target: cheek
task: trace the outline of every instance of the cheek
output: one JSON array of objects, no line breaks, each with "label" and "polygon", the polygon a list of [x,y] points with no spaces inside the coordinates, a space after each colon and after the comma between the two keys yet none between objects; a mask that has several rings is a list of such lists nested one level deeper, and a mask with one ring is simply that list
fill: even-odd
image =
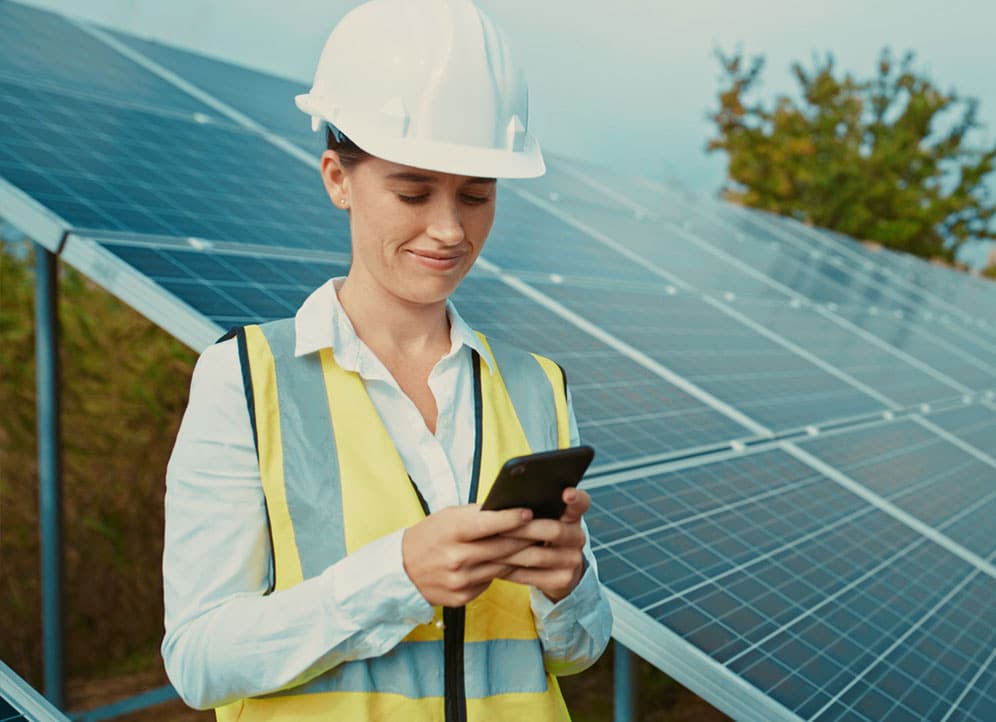
[{"label": "cheek", "polygon": [[362,203],[358,203],[351,213],[350,226],[354,253],[368,259],[388,259],[397,247],[410,238],[412,221],[390,204],[375,198]]},{"label": "cheek", "polygon": [[478,250],[483,246],[494,224],[496,210],[494,204],[492,204],[485,208],[477,209],[475,213],[469,214],[465,222],[465,232],[467,236]]}]

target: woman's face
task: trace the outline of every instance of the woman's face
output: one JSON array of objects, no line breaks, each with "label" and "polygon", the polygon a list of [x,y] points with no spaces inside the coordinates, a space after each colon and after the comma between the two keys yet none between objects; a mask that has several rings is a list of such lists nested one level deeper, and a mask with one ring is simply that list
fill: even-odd
[{"label": "woman's face", "polygon": [[407,302],[421,304],[439,303],[449,296],[468,272],[481,251],[494,220],[497,189],[495,179],[477,178],[423,170],[370,156],[348,170],[342,170],[335,152],[327,151],[322,160],[323,177],[331,199],[336,207],[349,207],[353,255],[350,275],[360,274],[366,282],[373,281],[389,293]]}]

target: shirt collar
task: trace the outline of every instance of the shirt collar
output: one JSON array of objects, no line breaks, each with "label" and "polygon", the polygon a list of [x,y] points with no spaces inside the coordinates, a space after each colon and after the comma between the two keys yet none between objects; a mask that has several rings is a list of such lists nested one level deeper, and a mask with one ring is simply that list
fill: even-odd
[{"label": "shirt collar", "polygon": [[[342,307],[337,296],[336,288],[346,277],[337,277],[329,280],[309,295],[295,314],[295,356],[300,356],[327,348],[332,348],[337,363],[346,370],[359,371],[359,356],[364,346],[356,334],[351,322]],[[485,361],[490,373],[494,374],[495,362],[487,346],[462,318],[451,301],[447,300],[446,308],[450,323],[451,349],[447,356],[455,355],[463,345],[476,351]]]}]

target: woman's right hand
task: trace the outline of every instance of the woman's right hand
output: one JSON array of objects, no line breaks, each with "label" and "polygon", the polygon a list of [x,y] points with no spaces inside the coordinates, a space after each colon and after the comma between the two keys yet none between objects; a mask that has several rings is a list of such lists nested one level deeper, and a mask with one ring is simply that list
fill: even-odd
[{"label": "woman's right hand", "polygon": [[429,604],[451,607],[463,606],[485,591],[493,579],[510,571],[509,565],[497,562],[532,545],[532,541],[499,536],[519,529],[533,518],[529,509],[510,509],[499,511],[481,511],[477,504],[446,508],[430,515],[404,532],[402,544],[403,562],[406,573]]}]

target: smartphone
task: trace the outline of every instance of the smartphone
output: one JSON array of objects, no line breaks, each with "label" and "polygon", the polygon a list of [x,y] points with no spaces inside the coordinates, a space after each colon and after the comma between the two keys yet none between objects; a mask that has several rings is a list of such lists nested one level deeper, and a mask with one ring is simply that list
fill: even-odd
[{"label": "smartphone", "polygon": [[558,519],[563,513],[565,505],[562,499],[563,490],[579,484],[594,456],[594,449],[589,446],[580,446],[515,457],[508,460],[501,469],[487,497],[482,505],[482,510],[498,510],[521,507],[531,509],[535,518]]}]

